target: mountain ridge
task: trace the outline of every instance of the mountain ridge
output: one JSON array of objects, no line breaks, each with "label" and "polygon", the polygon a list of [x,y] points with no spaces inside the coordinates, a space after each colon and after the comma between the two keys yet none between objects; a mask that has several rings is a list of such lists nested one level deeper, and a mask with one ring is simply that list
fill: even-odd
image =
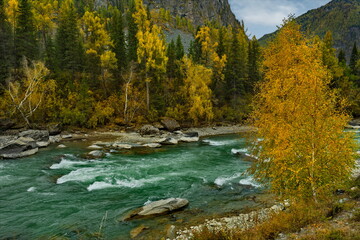
[{"label": "mountain ridge", "polygon": [[[296,18],[296,20],[301,26],[302,31],[310,35],[317,35],[321,37],[324,37],[327,31],[332,31],[334,42],[334,47],[338,50],[343,49],[348,57],[350,54],[355,41],[360,46],[360,0],[334,0],[319,8],[310,10],[304,14]],[[269,40],[273,39],[277,31],[265,35],[259,40],[262,45],[265,45]]]}]

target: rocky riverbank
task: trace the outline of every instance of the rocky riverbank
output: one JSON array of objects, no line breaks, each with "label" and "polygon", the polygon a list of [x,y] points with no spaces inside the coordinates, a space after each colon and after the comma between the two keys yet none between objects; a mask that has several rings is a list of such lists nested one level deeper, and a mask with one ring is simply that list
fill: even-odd
[{"label": "rocky riverbank", "polygon": [[124,130],[116,131],[85,131],[63,132],[58,128],[53,128],[46,130],[31,130],[17,131],[11,130],[0,132],[0,159],[11,159],[25,157],[38,153],[39,148],[44,148],[52,144],[58,144],[58,148],[66,148],[66,141],[89,141],[89,157],[97,158],[103,156],[106,151],[115,151],[123,149],[129,149],[137,147],[150,148],[158,148],[165,145],[175,145],[182,142],[197,142],[202,137],[218,135],[231,134],[252,131],[252,127],[238,125],[196,128],[182,129],[178,123],[172,119],[164,119],[161,123],[152,125],[145,125],[140,128],[129,131]]}]

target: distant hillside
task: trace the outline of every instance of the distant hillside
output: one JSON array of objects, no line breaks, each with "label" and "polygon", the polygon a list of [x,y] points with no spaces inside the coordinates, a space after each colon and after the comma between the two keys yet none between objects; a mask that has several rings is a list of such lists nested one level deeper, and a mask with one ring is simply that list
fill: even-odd
[{"label": "distant hillside", "polygon": [[[305,33],[318,35],[322,38],[329,30],[333,33],[334,45],[335,49],[343,49],[349,57],[355,40],[360,47],[360,0],[334,0],[323,6],[317,9],[311,10],[295,19],[302,27],[302,29]],[[275,36],[276,32],[266,35],[260,39],[261,44],[265,44]]]},{"label": "distant hillside", "polygon": [[202,25],[209,21],[213,21],[218,22],[222,25],[228,25],[237,26],[240,24],[236,19],[234,14],[231,10],[228,0],[144,0],[144,4],[148,4],[151,9],[163,8],[170,11],[171,15],[178,16],[189,19],[193,22],[194,25]]}]

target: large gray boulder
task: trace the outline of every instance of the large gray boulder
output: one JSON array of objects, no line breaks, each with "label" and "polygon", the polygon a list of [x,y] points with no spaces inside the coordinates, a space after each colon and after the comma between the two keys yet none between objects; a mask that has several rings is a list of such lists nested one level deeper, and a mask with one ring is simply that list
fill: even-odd
[{"label": "large gray boulder", "polygon": [[29,137],[33,139],[38,142],[45,142],[49,141],[49,131],[45,130],[28,130],[21,132],[19,135],[19,137]]},{"label": "large gray boulder", "polygon": [[179,124],[175,119],[169,118],[164,118],[161,120],[161,124],[165,127],[164,128],[167,130],[171,132],[178,130],[180,130],[180,128],[181,128]]},{"label": "large gray boulder", "polygon": [[129,220],[134,218],[138,218],[150,216],[167,214],[177,210],[179,210],[185,207],[190,203],[187,199],[175,198],[168,198],[168,199],[152,202],[140,208],[133,211],[123,218],[124,221]]},{"label": "large gray boulder", "polygon": [[142,136],[147,135],[152,135],[159,134],[160,130],[157,128],[151,125],[144,125],[140,130],[139,132]]},{"label": "large gray boulder", "polygon": [[0,136],[0,158],[7,158],[5,159],[11,158],[9,159],[24,157],[29,156],[34,154],[38,151],[38,147],[35,140],[33,138],[27,137],[23,137],[17,138],[17,136]]}]

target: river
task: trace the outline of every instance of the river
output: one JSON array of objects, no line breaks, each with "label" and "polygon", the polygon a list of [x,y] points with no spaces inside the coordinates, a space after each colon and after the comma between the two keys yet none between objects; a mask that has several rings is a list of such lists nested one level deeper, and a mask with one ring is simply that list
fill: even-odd
[{"label": "river", "polygon": [[[233,154],[233,150],[246,151],[244,138],[238,134],[207,138],[195,143],[186,143],[175,146],[169,146],[158,149],[139,149],[108,153],[103,159],[87,160],[80,156],[89,151],[86,147],[92,144],[85,142],[67,143],[68,148],[58,149],[54,146],[41,150],[37,155],[21,159],[0,161],[0,238],[29,239],[48,239],[52,237],[71,239],[88,239],[101,230],[103,239],[129,239],[129,231],[142,223],[161,232],[167,224],[186,223],[197,217],[202,218],[228,212],[235,212],[255,205],[250,196],[260,192],[259,185],[244,174],[250,163]],[[150,219],[125,222],[119,221],[127,212],[144,204],[169,197],[177,197],[189,199],[190,206],[182,212]]]}]

